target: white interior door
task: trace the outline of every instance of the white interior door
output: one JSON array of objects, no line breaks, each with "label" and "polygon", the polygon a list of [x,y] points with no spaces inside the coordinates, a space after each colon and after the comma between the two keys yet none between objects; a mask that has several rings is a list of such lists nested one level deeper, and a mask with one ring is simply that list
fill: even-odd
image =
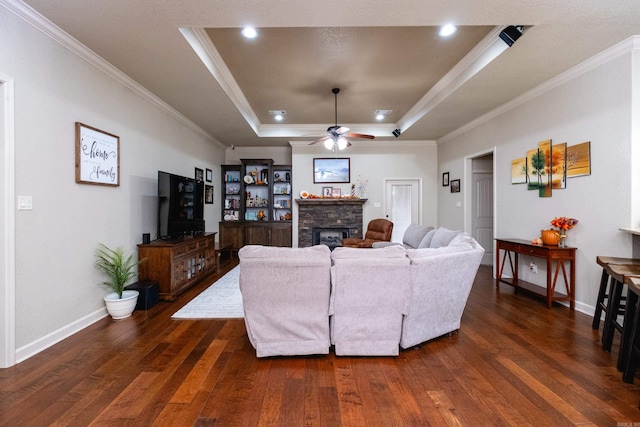
[{"label": "white interior door", "polygon": [[482,260],[482,265],[491,265],[493,261],[493,249],[494,245],[493,240],[493,205],[493,173],[487,172],[473,172],[473,209],[472,232],[473,237],[485,248],[485,253]]},{"label": "white interior door", "polygon": [[396,180],[388,179],[385,182],[385,192],[386,198],[385,203],[386,217],[394,224],[392,237],[392,241],[401,243],[405,231],[411,223],[421,224],[420,213],[420,181],[417,179]]}]

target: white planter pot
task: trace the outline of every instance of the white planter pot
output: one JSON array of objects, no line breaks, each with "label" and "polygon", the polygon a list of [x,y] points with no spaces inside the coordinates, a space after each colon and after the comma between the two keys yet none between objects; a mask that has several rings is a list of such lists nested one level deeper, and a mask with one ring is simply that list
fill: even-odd
[{"label": "white planter pot", "polygon": [[108,313],[112,316],[113,319],[122,319],[130,316],[134,310],[136,305],[139,292],[134,290],[125,290],[122,295],[122,299],[118,298],[118,294],[114,292],[105,296],[104,299]]}]

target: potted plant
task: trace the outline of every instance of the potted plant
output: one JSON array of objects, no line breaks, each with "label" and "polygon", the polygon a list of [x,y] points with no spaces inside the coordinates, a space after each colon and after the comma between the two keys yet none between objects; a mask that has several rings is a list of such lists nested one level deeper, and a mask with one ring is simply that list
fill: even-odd
[{"label": "potted plant", "polygon": [[96,255],[95,267],[107,275],[108,279],[102,285],[109,287],[113,292],[104,297],[107,310],[113,319],[122,319],[130,316],[136,306],[138,295],[138,291],[132,290],[124,290],[127,282],[137,274],[137,266],[146,259],[135,261],[132,254],[126,256],[123,247],[118,247],[115,249],[111,249],[103,244],[99,244]]}]

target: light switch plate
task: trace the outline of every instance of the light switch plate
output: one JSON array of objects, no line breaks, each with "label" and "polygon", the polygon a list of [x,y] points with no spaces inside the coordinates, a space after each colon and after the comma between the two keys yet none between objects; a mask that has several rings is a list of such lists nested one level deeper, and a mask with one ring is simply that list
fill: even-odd
[{"label": "light switch plate", "polygon": [[32,196],[18,196],[18,210],[31,210],[33,209]]}]

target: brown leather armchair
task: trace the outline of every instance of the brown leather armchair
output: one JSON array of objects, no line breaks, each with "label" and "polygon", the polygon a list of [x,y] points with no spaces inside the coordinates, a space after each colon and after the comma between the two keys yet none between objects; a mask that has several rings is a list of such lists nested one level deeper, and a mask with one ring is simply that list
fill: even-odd
[{"label": "brown leather armchair", "polygon": [[369,222],[364,238],[365,239],[349,238],[342,239],[342,247],[371,248],[374,242],[384,241],[389,242],[391,239],[393,227],[393,223],[391,221],[381,218],[375,219]]}]

